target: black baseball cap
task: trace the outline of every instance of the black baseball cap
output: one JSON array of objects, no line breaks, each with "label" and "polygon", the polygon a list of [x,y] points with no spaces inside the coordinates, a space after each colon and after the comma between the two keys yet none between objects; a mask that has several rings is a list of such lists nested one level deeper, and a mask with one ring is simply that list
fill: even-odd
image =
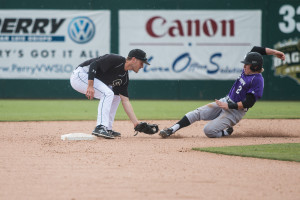
[{"label": "black baseball cap", "polygon": [[145,64],[150,65],[147,60],[146,54],[143,50],[139,49],[134,49],[130,51],[128,55],[128,57],[132,57],[130,58],[134,57],[138,59],[143,61]]}]

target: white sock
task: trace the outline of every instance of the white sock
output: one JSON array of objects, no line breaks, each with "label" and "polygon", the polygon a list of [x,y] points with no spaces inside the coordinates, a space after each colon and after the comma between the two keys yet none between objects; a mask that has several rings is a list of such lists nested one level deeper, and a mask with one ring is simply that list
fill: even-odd
[{"label": "white sock", "polygon": [[180,125],[178,124],[176,124],[171,127],[172,131],[172,133],[176,132],[180,127]]}]

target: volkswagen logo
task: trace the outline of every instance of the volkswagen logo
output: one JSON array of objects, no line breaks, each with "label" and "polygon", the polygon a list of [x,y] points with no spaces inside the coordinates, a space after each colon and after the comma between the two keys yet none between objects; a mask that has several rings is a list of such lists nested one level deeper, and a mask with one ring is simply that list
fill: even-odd
[{"label": "volkswagen logo", "polygon": [[77,43],[82,44],[89,42],[94,36],[95,32],[95,26],[93,22],[90,18],[86,17],[75,17],[77,18],[73,18],[68,27],[68,32],[69,36],[73,41]]}]

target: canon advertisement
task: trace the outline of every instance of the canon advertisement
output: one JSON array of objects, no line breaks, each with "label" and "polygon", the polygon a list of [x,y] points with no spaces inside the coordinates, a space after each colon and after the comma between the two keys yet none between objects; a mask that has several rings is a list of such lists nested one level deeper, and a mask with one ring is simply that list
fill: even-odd
[{"label": "canon advertisement", "polygon": [[123,10],[119,12],[119,46],[120,54],[125,55],[132,49],[136,48],[143,49],[147,54],[151,65],[145,65],[143,69],[138,74],[130,73],[130,78],[134,79],[151,80],[155,79],[166,80],[232,80],[237,78],[243,70],[243,66],[240,62],[251,49],[254,45],[261,46],[261,10],[245,10],[241,11],[233,10],[191,10],[187,11],[177,10]]}]

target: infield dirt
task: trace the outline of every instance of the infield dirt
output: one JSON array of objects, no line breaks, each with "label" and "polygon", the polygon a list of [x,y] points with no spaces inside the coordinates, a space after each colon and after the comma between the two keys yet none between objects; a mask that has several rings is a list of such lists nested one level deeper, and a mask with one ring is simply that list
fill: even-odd
[{"label": "infield dirt", "polygon": [[[151,136],[140,133],[135,138],[132,124],[128,121],[116,121],[113,129],[122,133],[122,138],[111,140],[99,138],[93,141],[63,141],[59,138],[64,134],[76,132],[90,133],[95,125],[95,121],[30,122],[0,122],[0,199],[29,199],[33,200],[48,199],[68,199],[72,200],[87,199],[112,199],[121,200],[162,199],[166,200],[187,199],[287,199],[300,199],[300,163],[292,162],[230,156],[194,151],[190,148],[197,147],[245,145],[283,143],[300,143],[300,120],[257,120],[243,119],[239,124],[235,126],[233,136],[215,139],[206,138],[202,129],[206,122],[197,122],[186,128],[178,131],[175,135],[167,139],[161,139],[158,134]],[[176,121],[165,120],[167,121],[147,121],[153,123],[157,123],[161,129],[173,125]]]}]

